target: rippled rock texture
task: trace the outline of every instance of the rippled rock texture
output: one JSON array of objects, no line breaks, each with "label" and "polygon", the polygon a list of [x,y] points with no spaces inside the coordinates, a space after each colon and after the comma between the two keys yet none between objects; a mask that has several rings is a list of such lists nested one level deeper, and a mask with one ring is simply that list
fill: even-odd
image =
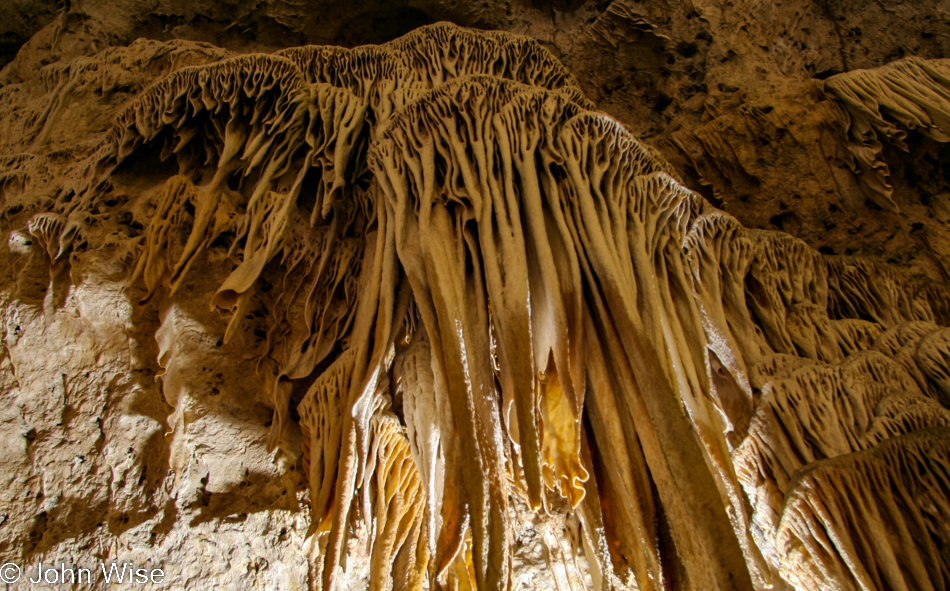
[{"label": "rippled rock texture", "polygon": [[[201,37],[183,25],[132,42],[135,31],[150,31],[163,4],[139,15],[68,6],[0,73],[0,200],[3,337],[0,557],[23,564],[120,560],[165,567],[169,587],[360,589],[942,589],[950,576],[950,297],[941,255],[948,247],[939,199],[910,198],[888,162],[895,147],[936,163],[929,184],[947,177],[941,144],[950,138],[950,63],[914,56],[862,71],[845,49],[834,59],[785,46],[783,80],[770,86],[777,108],[752,106],[724,81],[769,58],[722,70],[761,30],[739,40],[709,73],[724,80],[718,94],[679,83],[646,111],[637,72],[606,94],[597,81],[635,53],[645,67],[664,56],[652,82],[684,80],[673,64],[717,55],[709,17],[671,7],[664,21],[630,3],[551,7],[554,31],[547,33],[537,7],[465,9],[450,18],[533,32],[539,38],[433,23],[382,45],[282,47],[290,41],[341,40],[331,21],[273,16],[283,4],[243,15],[263,35],[243,48],[209,7],[191,7],[209,21],[196,29],[226,47],[168,37]],[[860,213],[865,240],[895,220],[913,224],[890,258],[833,254],[834,231],[816,238],[814,204],[841,198],[838,217]],[[390,27],[423,24],[448,7],[406,8]],[[807,206],[786,205],[764,225],[760,218],[792,189]],[[564,64],[605,63],[613,51],[613,65],[572,75]],[[694,31],[696,42],[675,42],[663,29]],[[841,16],[808,14],[823,26],[840,29]],[[782,128],[775,118],[795,110],[808,116]],[[930,36],[919,53],[940,53],[943,40]],[[880,244],[853,244],[853,251],[881,255]],[[389,33],[379,26],[354,41]],[[599,98],[623,123],[595,107]],[[584,33],[565,40],[562,25]],[[712,119],[694,113],[701,99]]]}]

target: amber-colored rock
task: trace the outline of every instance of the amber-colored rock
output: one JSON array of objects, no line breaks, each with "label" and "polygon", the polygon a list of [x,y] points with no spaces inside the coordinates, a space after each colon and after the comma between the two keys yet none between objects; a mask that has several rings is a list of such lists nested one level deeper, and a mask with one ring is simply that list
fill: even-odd
[{"label": "amber-colored rock", "polygon": [[[946,431],[950,424],[950,288],[945,267],[950,117],[945,8],[924,2],[910,23],[903,9],[762,3],[652,7],[632,2],[558,2],[553,5],[331,2],[315,7],[278,2],[180,3],[72,4],[32,37],[0,76],[0,299],[5,331],[0,363],[2,504],[0,562],[91,565],[117,560],[164,569],[171,588],[390,589],[448,588],[761,589],[943,588],[950,575]],[[7,26],[21,38],[41,23],[41,7]],[[893,47],[892,33],[925,32],[913,48]],[[485,32],[432,21],[442,19],[510,31]]]}]

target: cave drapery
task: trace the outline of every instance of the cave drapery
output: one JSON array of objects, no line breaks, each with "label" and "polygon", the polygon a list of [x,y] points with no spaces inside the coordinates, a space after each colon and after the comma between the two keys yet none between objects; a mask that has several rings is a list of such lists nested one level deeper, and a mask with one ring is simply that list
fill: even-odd
[{"label": "cave drapery", "polygon": [[[681,184],[662,157],[587,100],[571,75],[547,50],[528,38],[437,24],[383,45],[348,48],[308,46],[184,67],[148,88],[119,114],[102,143],[75,167],[71,183],[27,227],[55,279],[103,210],[132,212],[142,232],[82,246],[111,249],[129,266],[129,286],[145,285],[139,300],[170,302],[193,266],[213,245],[226,246],[233,267],[209,303],[229,320],[222,340],[230,341],[261,298],[267,298],[265,354],[248,364],[266,379],[261,398],[273,412],[270,443],[280,454],[288,429],[299,423],[310,504],[313,588],[334,589],[357,553],[369,562],[370,589],[507,589],[519,565],[516,531],[527,519],[575,520],[573,566],[550,543],[547,561],[562,564],[564,584],[606,589],[758,589],[789,584],[798,589],[942,589],[950,582],[950,308],[950,291],[867,259],[823,255],[782,233],[748,229]],[[950,65],[911,58],[883,71],[840,74],[823,83],[849,123],[851,154],[872,198],[891,208],[878,140],[917,126],[938,141],[950,139]],[[186,419],[175,395],[180,381],[167,304],[160,304],[164,318],[156,336],[171,430]],[[159,191],[117,206],[108,205],[119,176],[135,162],[165,172]],[[36,165],[25,160],[6,163],[9,170]],[[279,280],[261,293],[262,275]]]}]

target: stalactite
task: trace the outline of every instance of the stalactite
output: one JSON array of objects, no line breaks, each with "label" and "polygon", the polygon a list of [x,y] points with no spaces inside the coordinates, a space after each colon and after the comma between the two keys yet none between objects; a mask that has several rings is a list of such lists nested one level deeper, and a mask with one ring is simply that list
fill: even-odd
[{"label": "stalactite", "polygon": [[[334,589],[346,578],[347,556],[357,545],[369,560],[369,587],[377,589],[461,588],[508,589],[522,563],[516,544],[534,519],[550,566],[565,581],[585,571],[599,589],[632,588],[753,589],[789,581],[810,589],[909,580],[941,587],[948,562],[937,550],[945,537],[945,432],[948,425],[950,287],[926,283],[865,259],[821,255],[790,235],[746,229],[678,182],[670,165],[615,121],[595,111],[568,72],[541,45],[522,37],[437,24],[387,44],[360,48],[304,47],[183,68],[139,94],[116,118],[111,130],[77,168],[76,191],[29,225],[50,263],[65,256],[129,164],[152,151],[178,168],[127,208],[142,221],[142,235],[110,238],[130,254],[130,285],[144,284],[144,299],[167,301],[211,245],[225,244],[233,265],[209,304],[230,319],[222,341],[232,340],[253,308],[266,319],[266,343],[256,365],[267,385],[260,398],[274,411],[271,442],[280,454],[284,433],[298,413],[315,546],[313,588]],[[944,140],[943,65],[913,62],[876,81],[876,105],[856,102],[868,75],[831,79],[825,85],[849,107],[856,131],[897,135],[881,114],[908,75],[915,93],[894,118]],[[174,429],[187,418],[175,394],[181,389],[173,307],[163,304],[158,353]],[[882,531],[914,540],[913,548],[889,542],[882,556],[869,540]],[[557,526],[576,533],[574,548],[558,541]],[[608,18],[631,20],[632,11],[614,6]],[[720,138],[711,132],[698,138],[712,146]],[[57,89],[66,73],[49,72]]]},{"label": "stalactite", "polygon": [[940,143],[950,141],[950,60],[925,60],[914,57],[908,57],[872,70],[857,70],[836,75],[824,81],[824,89],[839,100],[844,107],[843,119],[850,138],[849,147],[855,162],[855,169],[870,199],[882,207],[896,211],[898,207],[891,198],[892,188],[888,183],[889,168],[880,158],[884,140],[906,150],[905,138],[908,130],[918,130]]},{"label": "stalactite", "polygon": [[[896,480],[905,469],[880,449],[892,449],[907,437],[947,426],[950,416],[933,379],[927,376],[927,351],[942,351],[942,346],[920,347],[927,337],[939,342],[948,292],[945,286],[920,281],[869,260],[819,255],[799,241],[776,233],[746,230],[729,217],[716,212],[695,225],[687,242],[710,351],[715,352],[722,383],[741,385],[736,390],[719,389],[714,378],[712,394],[732,433],[729,437],[732,464],[749,500],[751,530],[756,544],[778,575],[801,588],[854,589],[845,564],[854,569],[877,568],[875,555],[840,545],[852,535],[882,535],[917,519],[914,507],[887,508],[887,516],[856,506],[848,507],[847,494],[864,495],[863,486],[879,486],[850,482],[851,464],[876,453],[876,468]],[[916,556],[911,551],[899,558],[882,560],[880,569],[895,569],[914,578]],[[828,516],[825,502],[837,503],[844,516]],[[821,475],[821,488],[806,483],[812,470]],[[946,367],[942,353],[937,353],[933,367]],[[849,482],[847,492],[830,492],[842,482]],[[872,495],[866,505],[891,502]],[[867,523],[856,523],[857,515],[871,515]],[[854,579],[865,585],[868,579],[858,572]],[[925,486],[945,487],[938,478]]]},{"label": "stalactite", "polygon": [[822,589],[833,583],[838,589],[889,588],[938,589],[945,587],[950,574],[944,550],[948,537],[947,523],[948,509],[946,486],[948,476],[947,427],[939,427],[889,439],[873,450],[820,462],[798,475],[787,500],[778,538],[781,545],[781,570],[788,580],[801,589]]}]

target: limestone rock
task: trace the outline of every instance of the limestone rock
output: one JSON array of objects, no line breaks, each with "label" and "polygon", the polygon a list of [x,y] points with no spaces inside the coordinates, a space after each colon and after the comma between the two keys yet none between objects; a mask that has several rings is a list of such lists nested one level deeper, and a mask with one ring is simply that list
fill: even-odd
[{"label": "limestone rock", "polygon": [[[0,306],[4,323],[0,373],[3,498],[0,562],[95,565],[114,560],[165,568],[170,587],[372,589],[760,589],[943,588],[948,577],[946,443],[950,410],[950,287],[941,256],[950,246],[941,223],[950,206],[910,195],[915,157],[935,160],[925,186],[941,185],[950,109],[942,4],[922,3],[920,56],[884,64],[895,50],[863,40],[847,47],[841,23],[878,23],[880,6],[855,14],[793,2],[648,6],[626,1],[535,4],[412,2],[382,9],[369,1],[304,6],[283,2],[160,2],[68,4],[0,74]],[[884,246],[869,242],[895,220],[912,228]],[[845,256],[834,218],[858,215]],[[401,15],[356,32],[346,18],[384,19]],[[442,19],[509,30],[486,32],[433,21]],[[886,254],[909,269],[863,254]]]}]

